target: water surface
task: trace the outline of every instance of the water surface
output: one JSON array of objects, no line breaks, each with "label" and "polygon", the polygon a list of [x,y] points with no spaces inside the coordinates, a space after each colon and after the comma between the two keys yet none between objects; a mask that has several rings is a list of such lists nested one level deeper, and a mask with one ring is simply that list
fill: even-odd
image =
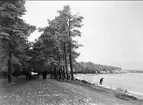
[{"label": "water surface", "polygon": [[99,84],[99,82],[100,78],[104,77],[103,86],[109,87],[115,89],[117,87],[124,89],[126,89],[131,92],[138,94],[143,95],[143,73],[125,73],[121,74],[78,74],[74,76],[79,79],[83,79],[92,83],[96,83]]}]

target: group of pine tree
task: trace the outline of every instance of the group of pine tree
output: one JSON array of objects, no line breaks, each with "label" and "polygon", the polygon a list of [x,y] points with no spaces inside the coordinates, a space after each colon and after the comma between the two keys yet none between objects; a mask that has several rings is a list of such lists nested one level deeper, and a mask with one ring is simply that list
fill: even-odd
[{"label": "group of pine tree", "polygon": [[[24,70],[34,70],[38,72],[47,71],[51,73],[51,77],[56,78],[69,79],[74,80],[74,76],[73,74],[78,68],[79,63],[76,62],[76,58],[78,57],[80,53],[76,52],[76,49],[83,45],[80,45],[75,39],[74,41],[74,37],[81,36],[81,31],[80,33],[79,28],[81,28],[83,24],[82,23],[83,17],[78,15],[79,14],[72,14],[70,6],[67,5],[62,8],[64,9],[57,11],[59,16],[55,16],[55,18],[47,21],[49,25],[43,28],[38,28],[35,26],[26,23],[22,18],[26,11],[25,6],[25,0],[1,0],[0,3],[0,40],[3,44],[4,55],[0,59],[7,59],[7,71],[8,83],[12,82],[12,73],[16,71],[18,72],[22,72]],[[41,36],[34,42],[30,42],[27,40],[31,33],[35,31],[35,30],[39,30],[39,32],[42,32]]]},{"label": "group of pine tree", "polygon": [[75,73],[118,73],[123,72],[121,67],[110,66],[108,65],[95,64],[92,62],[76,62],[76,65],[75,63],[74,68],[77,70],[75,71],[73,72]]}]

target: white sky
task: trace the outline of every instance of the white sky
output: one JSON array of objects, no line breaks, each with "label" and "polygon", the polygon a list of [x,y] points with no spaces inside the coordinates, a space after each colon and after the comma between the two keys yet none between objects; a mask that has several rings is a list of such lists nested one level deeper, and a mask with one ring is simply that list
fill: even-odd
[{"label": "white sky", "polygon": [[[77,38],[79,42],[80,43],[84,45],[84,47],[78,49],[78,50],[81,54],[78,59],[78,61],[91,61],[98,64],[103,64],[108,65],[119,66],[123,68],[124,69],[142,69],[143,71],[143,2],[141,1],[27,1],[25,6],[26,6],[27,11],[25,16],[23,16],[24,20],[28,23],[35,25],[38,27],[42,27],[47,26],[48,22],[47,23],[47,19],[52,19],[57,15],[57,11],[63,9],[63,6],[68,4],[71,6],[72,10],[73,13],[77,13],[80,12],[80,15],[84,17],[83,24],[85,25],[81,28],[82,36],[83,37]],[[30,41],[32,41],[40,35],[40,33],[36,32],[34,32],[29,38]]]}]

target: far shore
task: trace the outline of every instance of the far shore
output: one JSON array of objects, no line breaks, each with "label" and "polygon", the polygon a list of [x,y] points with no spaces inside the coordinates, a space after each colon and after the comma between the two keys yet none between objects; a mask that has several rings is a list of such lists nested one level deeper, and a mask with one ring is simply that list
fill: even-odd
[{"label": "far shore", "polygon": [[102,74],[118,74],[131,73],[143,73],[143,71],[130,70],[126,71],[122,71],[109,73],[110,72],[103,72],[99,73],[91,72],[74,72],[74,74],[97,74],[95,75]]},{"label": "far shore", "polygon": [[110,73],[83,73],[79,72],[81,73],[73,73],[76,74],[94,74],[98,75],[103,74],[119,74],[130,73],[128,72],[122,72]]}]

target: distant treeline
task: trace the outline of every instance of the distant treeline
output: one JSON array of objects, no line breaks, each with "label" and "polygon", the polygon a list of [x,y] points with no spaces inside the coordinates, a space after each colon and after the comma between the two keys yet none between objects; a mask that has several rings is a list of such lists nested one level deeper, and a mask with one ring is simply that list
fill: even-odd
[{"label": "distant treeline", "polygon": [[119,72],[122,70],[121,67],[109,66],[107,65],[95,64],[92,62],[76,62],[74,66],[74,73],[112,73],[120,71]]},{"label": "distant treeline", "polygon": [[132,73],[143,73],[143,70],[127,70],[127,72]]}]

